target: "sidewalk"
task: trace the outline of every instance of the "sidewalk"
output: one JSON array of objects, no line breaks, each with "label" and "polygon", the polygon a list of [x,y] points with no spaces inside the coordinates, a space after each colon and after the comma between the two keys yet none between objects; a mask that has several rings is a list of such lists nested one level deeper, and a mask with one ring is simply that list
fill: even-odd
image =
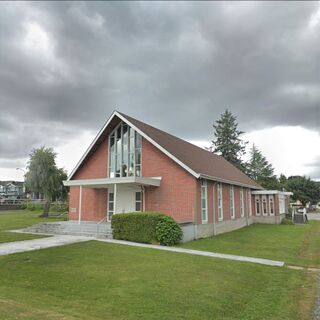
[{"label": "sidewalk", "polygon": [[53,247],[62,246],[74,243],[89,241],[93,239],[91,238],[79,236],[60,235],[56,235],[56,236],[44,238],[29,240],[10,242],[0,244],[0,255],[6,255],[21,252],[25,252]]},{"label": "sidewalk", "polygon": [[121,240],[107,239],[94,239],[97,241],[130,246],[147,248],[159,250],[175,252],[187,254],[191,254],[196,255],[229,260],[247,262],[271,266],[284,267],[284,262],[260,258],[256,258],[250,257],[225,254],[211,252],[187,249],[175,247],[171,247],[156,245],[147,244],[125,241]]}]

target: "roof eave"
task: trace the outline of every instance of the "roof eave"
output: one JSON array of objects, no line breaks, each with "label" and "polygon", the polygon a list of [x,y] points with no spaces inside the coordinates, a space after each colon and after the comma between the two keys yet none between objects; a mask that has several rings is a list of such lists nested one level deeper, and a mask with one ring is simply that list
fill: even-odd
[{"label": "roof eave", "polygon": [[258,186],[242,183],[237,181],[227,180],[229,179],[224,179],[217,177],[212,176],[204,174],[200,174],[199,177],[202,178],[209,180],[225,183],[239,186],[254,189],[258,190],[262,190],[264,189],[260,186]]}]

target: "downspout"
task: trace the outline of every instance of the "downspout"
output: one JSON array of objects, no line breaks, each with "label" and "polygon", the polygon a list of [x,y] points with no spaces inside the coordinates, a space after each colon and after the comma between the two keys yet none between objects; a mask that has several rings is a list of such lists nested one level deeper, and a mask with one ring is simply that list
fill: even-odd
[{"label": "downspout", "polygon": [[79,192],[79,208],[78,223],[80,226],[81,221],[82,209],[82,185],[80,185]]},{"label": "downspout", "polygon": [[115,211],[117,210],[116,207],[117,201],[116,203],[117,198],[116,200],[117,196],[117,185],[115,182],[114,187],[114,214],[118,213]]},{"label": "downspout", "polygon": [[141,186],[142,190],[142,196],[143,200],[142,198],[143,202],[142,207],[142,211],[145,212],[145,186]]}]

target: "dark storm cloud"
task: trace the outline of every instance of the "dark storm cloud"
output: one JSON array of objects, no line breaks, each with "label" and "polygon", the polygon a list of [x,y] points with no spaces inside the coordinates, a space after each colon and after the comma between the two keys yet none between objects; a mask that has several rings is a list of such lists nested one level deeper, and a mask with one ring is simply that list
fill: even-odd
[{"label": "dark storm cloud", "polygon": [[30,3],[0,3],[0,160],[6,161],[23,158],[32,148],[40,145],[55,146],[63,144],[81,130],[97,130],[115,108],[189,139],[210,139],[211,124],[227,106],[237,115],[242,129],[246,131],[277,125],[298,125],[319,130],[320,108],[320,24],[310,25],[311,18],[319,8],[318,2],[242,2],[238,3],[180,2],[89,2],[34,2]]}]

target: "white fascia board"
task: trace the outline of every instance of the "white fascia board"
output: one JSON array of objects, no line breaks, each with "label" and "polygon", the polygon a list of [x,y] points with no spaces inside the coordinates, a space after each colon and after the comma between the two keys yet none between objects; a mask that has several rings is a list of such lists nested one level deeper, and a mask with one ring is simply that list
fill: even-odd
[{"label": "white fascia board", "polygon": [[[245,184],[235,181],[233,181],[216,177],[211,176],[203,174],[200,174],[200,178],[201,178],[205,179],[219,182],[234,185],[244,187],[252,189],[262,189],[256,186]],[[255,191],[254,191],[252,192],[257,192]]]},{"label": "white fascia board", "polygon": [[72,171],[68,177],[68,180],[70,180],[79,167],[86,157],[90,151],[97,141],[104,131],[116,114],[118,112],[114,111],[102,128],[100,130],[94,139],[85,152],[78,162],[75,167]]},{"label": "white fascia board", "polygon": [[119,117],[119,118],[125,122],[130,126],[142,136],[152,144],[182,167],[191,174],[195,177],[198,178],[200,177],[200,174],[197,173],[190,168],[178,159],[164,148],[147,135],[142,131],[134,125],[127,119],[117,112],[114,113]]},{"label": "white fascia board", "polygon": [[64,186],[69,186],[69,187],[73,186],[94,187],[100,187],[117,184],[136,184],[150,186],[160,186],[161,181],[161,177],[124,177],[122,178],[108,178],[90,179],[68,180],[63,181]]},{"label": "white fascia board", "polygon": [[270,194],[288,195],[290,196],[294,194],[291,192],[282,191],[276,190],[260,190],[258,191],[253,191],[252,194],[261,195],[268,194],[272,195]]}]

